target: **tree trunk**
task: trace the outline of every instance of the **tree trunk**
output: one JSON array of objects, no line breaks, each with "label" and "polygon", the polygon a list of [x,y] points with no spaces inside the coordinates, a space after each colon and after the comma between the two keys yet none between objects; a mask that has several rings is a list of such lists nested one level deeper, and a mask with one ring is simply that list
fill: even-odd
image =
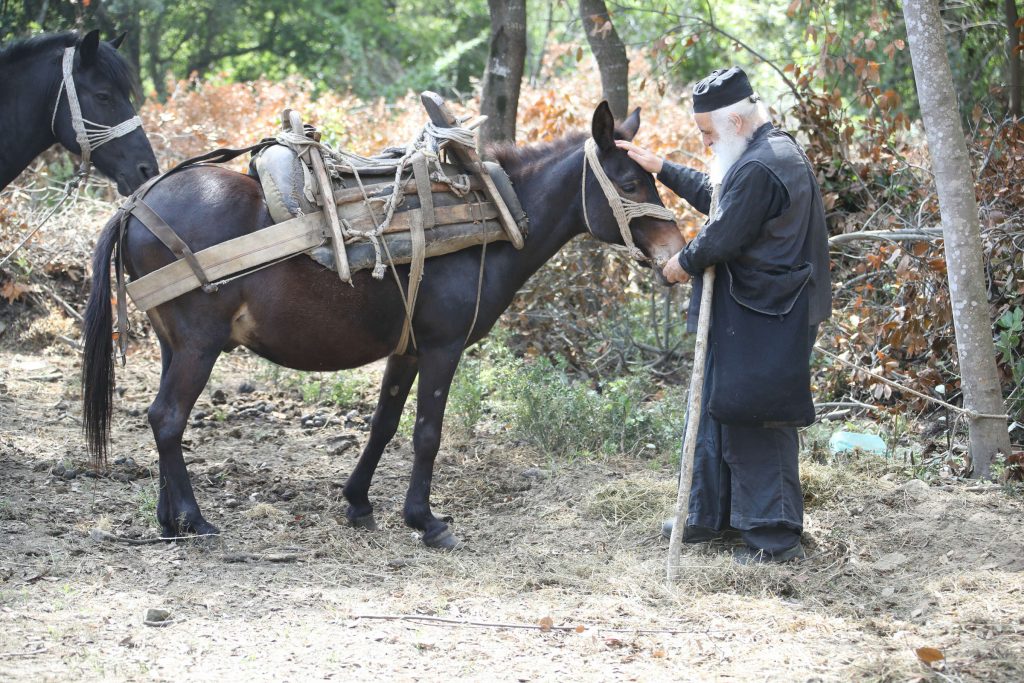
[{"label": "tree trunk", "polygon": [[1010,446],[1005,417],[984,417],[976,414],[999,416],[1005,413],[997,372],[990,314],[987,299],[974,180],[958,111],[943,29],[936,0],[904,0],[903,7],[917,89],[933,167],[942,220],[946,259],[965,409],[976,412],[969,417],[970,454],[974,477],[990,478],[992,457],[998,452],[1010,455]]},{"label": "tree trunk", "polygon": [[607,100],[615,119],[620,122],[626,118],[628,106],[628,63],[625,48],[612,23],[604,0],[580,0],[579,5],[580,16],[588,42],[597,62],[601,77],[603,99]]},{"label": "tree trunk", "polygon": [[491,26],[489,56],[485,71],[481,102],[481,113],[489,117],[480,131],[480,148],[495,142],[515,142],[517,108],[526,55],[526,0],[487,0],[490,8]]},{"label": "tree trunk", "polygon": [[1006,46],[1007,46],[1008,74],[1007,82],[1009,91],[1008,104],[1008,115],[1017,118],[1021,116],[1021,96],[1022,98],[1020,36],[1024,28],[1017,26],[1019,16],[1016,5],[1016,0],[1004,0],[1004,8],[1006,27],[1008,32]]}]

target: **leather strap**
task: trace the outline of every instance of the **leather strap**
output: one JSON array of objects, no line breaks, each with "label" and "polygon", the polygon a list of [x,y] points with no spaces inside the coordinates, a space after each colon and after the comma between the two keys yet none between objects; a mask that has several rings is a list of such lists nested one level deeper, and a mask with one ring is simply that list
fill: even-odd
[{"label": "leather strap", "polygon": [[412,328],[412,320],[418,291],[423,274],[425,255],[425,231],[434,227],[435,221],[431,180],[426,157],[418,152],[412,158],[412,165],[420,206],[418,213],[419,219],[411,222],[410,229],[410,238],[412,249],[406,306],[406,317],[396,352],[400,355],[405,353],[411,337],[414,349],[416,345]]},{"label": "leather strap", "polygon": [[135,215],[151,233],[157,237],[179,259],[184,259],[191,269],[203,287],[204,291],[216,291],[215,287],[211,288],[207,276],[190,248],[158,214],[141,199],[138,199],[129,212]]},{"label": "leather strap", "polygon": [[[205,289],[209,288],[209,281],[192,252],[168,225],[147,205],[143,202],[143,198],[157,182],[183,169],[206,163],[223,163],[234,159],[246,153],[258,152],[269,146],[278,143],[272,138],[266,138],[254,145],[243,148],[221,148],[186,160],[162,174],[152,177],[136,190],[118,210],[120,215],[115,257],[115,266],[117,297],[117,337],[122,366],[126,364],[126,354],[128,335],[127,295],[123,259],[125,234],[128,220],[133,214],[179,258],[185,259]],[[140,210],[150,218],[149,223],[139,214]],[[178,250],[173,245],[176,241],[179,245]]]}]

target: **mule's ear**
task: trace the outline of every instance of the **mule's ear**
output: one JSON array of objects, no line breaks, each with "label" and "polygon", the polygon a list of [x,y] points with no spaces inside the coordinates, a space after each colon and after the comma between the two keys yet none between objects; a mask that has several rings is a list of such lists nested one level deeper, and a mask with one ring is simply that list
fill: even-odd
[{"label": "mule's ear", "polygon": [[94,30],[87,33],[81,40],[78,47],[80,53],[81,65],[85,69],[95,64],[98,50],[99,40],[99,30]]},{"label": "mule's ear", "polygon": [[616,130],[616,138],[623,139],[629,141],[633,140],[640,126],[640,108],[638,107],[630,114],[622,124],[620,124]]},{"label": "mule's ear", "polygon": [[614,147],[614,130],[615,128],[614,119],[607,101],[602,101],[598,106],[594,113],[592,121],[592,136],[600,150],[605,151]]},{"label": "mule's ear", "polygon": [[109,42],[110,45],[116,49],[119,49],[123,42],[128,32],[122,32],[121,34]]}]

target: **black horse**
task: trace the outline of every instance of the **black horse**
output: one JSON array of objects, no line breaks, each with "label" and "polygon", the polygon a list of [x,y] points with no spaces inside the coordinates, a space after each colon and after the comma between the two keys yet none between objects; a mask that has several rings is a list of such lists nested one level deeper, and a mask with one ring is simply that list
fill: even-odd
[{"label": "black horse", "polygon": [[[120,193],[127,196],[159,170],[152,148],[140,125],[132,125],[136,116],[132,103],[133,91],[129,68],[117,51],[124,35],[111,42],[100,41],[98,31],[91,31],[83,37],[74,32],[47,34],[14,43],[0,50],[0,128],[3,132],[3,143],[0,147],[0,189],[4,188],[27,167],[35,157],[57,142],[75,155],[89,157],[101,172],[116,182]],[[74,48],[70,56],[72,79],[69,87],[62,68],[68,48]],[[85,150],[78,140],[85,140]]]},{"label": "black horse", "polygon": [[[183,459],[181,442],[187,419],[220,353],[242,345],[276,364],[301,370],[328,371],[355,367],[389,356],[368,440],[343,492],[349,504],[347,516],[354,525],[375,529],[368,489],[383,450],[395,433],[413,379],[419,374],[412,475],[404,506],[404,519],[432,547],[452,548],[458,543],[445,522],[431,514],[429,500],[433,470],[449,388],[464,348],[485,336],[521,286],[570,239],[588,229],[602,241],[622,244],[619,225],[592,171],[584,166],[584,134],[576,134],[543,146],[498,148],[494,153],[509,174],[530,221],[530,232],[522,251],[505,242],[488,245],[478,314],[474,320],[481,255],[480,246],[427,260],[413,323],[416,346],[404,355],[393,354],[403,326],[404,309],[398,288],[390,278],[377,282],[365,270],[354,275],[354,287],[341,283],[337,275],[301,255],[229,283],[213,294],[194,291],[148,311],[163,354],[160,389],[148,415],[159,451],[160,490],[157,514],[164,536],[218,533],[201,515]],[[271,221],[258,183],[246,175],[208,166],[180,171],[155,185],[145,201],[177,231],[194,252],[270,225]],[[95,255],[93,284],[86,314],[85,364],[83,368],[85,428],[91,451],[99,462],[105,458],[113,385],[109,264],[118,233],[116,216],[102,232]],[[652,177],[613,144],[615,138],[632,139],[640,124],[638,109],[617,130],[608,106],[603,102],[593,115],[592,130],[600,165],[624,199],[661,205]],[[660,266],[684,245],[675,222],[642,216],[631,221],[631,238],[660,273]],[[133,217],[125,231],[124,266],[135,279],[170,263],[174,256]],[[408,279],[408,266],[400,266],[401,279]],[[581,188],[582,174],[587,173],[586,193]]]}]

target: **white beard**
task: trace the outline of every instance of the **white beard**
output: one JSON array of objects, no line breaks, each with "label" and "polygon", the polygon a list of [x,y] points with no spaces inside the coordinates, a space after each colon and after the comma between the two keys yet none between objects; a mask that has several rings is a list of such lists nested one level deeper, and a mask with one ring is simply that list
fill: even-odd
[{"label": "white beard", "polygon": [[712,146],[713,156],[710,161],[709,178],[712,186],[719,184],[730,169],[747,148],[749,140],[741,135],[732,131],[719,133],[719,140]]}]

